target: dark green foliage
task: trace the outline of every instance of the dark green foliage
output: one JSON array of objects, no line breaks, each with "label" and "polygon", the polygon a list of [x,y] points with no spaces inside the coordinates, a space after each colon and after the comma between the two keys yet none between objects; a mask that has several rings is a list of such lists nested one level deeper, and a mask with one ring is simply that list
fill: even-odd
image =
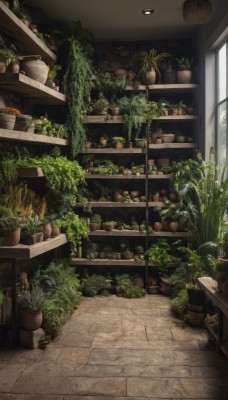
[{"label": "dark green foliage", "polygon": [[133,279],[130,275],[126,274],[121,274],[123,275],[116,275],[115,278],[117,286],[120,290],[121,293],[123,297],[130,298],[140,298],[145,296],[146,294],[146,290],[138,287],[134,286]]},{"label": "dark green foliage", "polygon": [[33,286],[31,290],[27,290],[23,292],[20,296],[19,301],[19,305],[20,309],[26,312],[32,313],[36,313],[41,311],[45,300],[45,296],[43,290],[38,286]]},{"label": "dark green foliage", "polygon": [[106,279],[104,276],[100,275],[92,274],[94,275],[88,276],[82,280],[82,286],[84,295],[88,296],[89,297],[93,297],[100,293],[105,289],[106,285]]},{"label": "dark green foliage", "polygon": [[182,289],[178,294],[176,297],[171,300],[171,306],[174,313],[180,317],[183,318],[185,311],[187,307],[188,301],[188,294],[186,289]]},{"label": "dark green foliage", "polygon": [[62,221],[62,227],[65,229],[70,246],[71,255],[75,255],[76,254],[78,245],[81,244],[83,238],[86,238],[89,231],[85,218],[81,218],[73,212],[70,212],[65,220]]},{"label": "dark green foliage", "polygon": [[86,106],[89,101],[91,86],[91,81],[92,73],[91,62],[88,55],[76,39],[73,37],[69,40],[68,55],[64,80],[64,89],[68,99],[68,107],[66,125],[68,136],[71,140],[71,151],[72,157],[75,157],[78,152],[84,148],[86,137],[86,133],[85,126],[83,122],[84,116],[86,113]]}]

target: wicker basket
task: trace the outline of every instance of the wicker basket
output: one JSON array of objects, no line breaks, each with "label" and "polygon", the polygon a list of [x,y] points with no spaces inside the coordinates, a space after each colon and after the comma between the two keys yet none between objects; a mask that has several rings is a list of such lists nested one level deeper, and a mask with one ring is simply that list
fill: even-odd
[{"label": "wicker basket", "polygon": [[185,0],[184,4],[183,5],[182,14],[185,21],[189,23],[196,24],[203,24],[208,23],[211,17],[212,13],[212,5],[210,1],[211,0]]}]

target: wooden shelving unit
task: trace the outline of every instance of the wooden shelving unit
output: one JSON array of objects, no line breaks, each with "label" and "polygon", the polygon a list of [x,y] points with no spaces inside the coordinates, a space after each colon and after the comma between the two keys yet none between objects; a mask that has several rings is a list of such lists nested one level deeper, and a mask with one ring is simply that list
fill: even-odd
[{"label": "wooden shelving unit", "polygon": [[177,122],[196,121],[200,118],[196,115],[178,115],[176,116],[170,115],[166,116],[158,117],[153,118],[153,120],[158,121],[158,120],[172,122],[179,121]]},{"label": "wooden shelving unit", "polygon": [[125,148],[121,149],[107,148],[93,148],[89,149],[86,149],[81,152],[81,154],[104,154],[102,155],[109,154],[144,154],[145,152],[145,150],[140,148]]},{"label": "wooden shelving unit", "polygon": [[[122,124],[124,121],[122,116],[113,116],[112,119],[107,119],[106,116],[94,115],[88,115],[90,116],[86,116],[84,122],[87,124],[97,124],[95,123],[102,124]],[[196,115],[177,115],[179,116],[167,115],[169,116],[156,117],[152,119],[156,121],[158,120],[165,121],[184,121],[182,122],[191,121],[195,121],[199,119],[200,118]]]},{"label": "wooden shelving unit", "polygon": [[68,140],[54,137],[49,137],[49,136],[32,133],[22,131],[10,130],[0,128],[0,141],[8,141],[26,143],[30,143],[36,145],[53,145],[62,146],[66,146],[70,145]]},{"label": "wooden shelving unit", "polygon": [[[91,208],[145,208],[146,206],[146,202],[131,202],[133,203],[125,202],[105,202],[93,201],[89,203],[89,204]],[[153,207],[157,206],[161,207],[165,204],[162,202],[149,202],[148,205],[149,207]]]},{"label": "wooden shelving unit", "polygon": [[48,63],[55,62],[56,60],[56,56],[36,35],[15,15],[10,9],[5,6],[3,2],[0,2],[0,11],[1,31],[12,38],[16,42],[19,49],[22,55],[35,55],[33,54],[41,55],[43,60]]},{"label": "wooden shelving unit", "polygon": [[[85,175],[85,179],[94,179],[108,180],[112,179],[125,180],[145,180],[146,176],[144,174],[142,175],[110,175],[96,174],[92,174],[86,173]],[[167,175],[165,174],[161,175],[149,175],[148,178],[150,180],[168,180],[170,179],[172,175],[170,174]]]},{"label": "wooden shelving unit", "polygon": [[[117,236],[122,237],[120,236],[131,237],[135,237],[139,236],[140,237],[146,236],[146,232],[143,232],[131,230],[117,230],[115,229],[111,231],[99,230],[89,232],[89,237],[102,236]],[[186,238],[191,237],[191,236],[190,232],[175,232],[175,233],[168,231],[159,231],[161,232],[156,232],[149,234],[149,237],[160,237],[181,238]]]},{"label": "wooden shelving unit", "polygon": [[[125,260],[123,259],[119,260],[107,259],[99,259],[89,260],[85,258],[72,258],[70,262],[71,265],[93,266],[129,266],[136,267],[134,266],[145,267],[147,262],[143,261],[139,263],[133,259],[129,260]],[[158,264],[156,264],[148,263],[147,265],[152,267],[158,267]]]},{"label": "wooden shelving unit", "polygon": [[[214,332],[214,331],[210,325],[206,325],[211,335],[213,336],[217,343],[217,348],[223,352],[228,359],[228,340],[224,336],[224,318],[228,318],[228,297],[223,293],[218,291],[217,282],[210,277],[203,277],[198,279],[200,287],[205,291],[206,297],[210,299],[213,305],[217,307],[218,311],[218,332]],[[226,334],[228,335],[228,331]]]},{"label": "wooden shelving unit", "polygon": [[7,247],[9,246],[1,246],[0,249],[0,258],[9,259],[31,259],[37,256],[57,248],[67,243],[67,238],[65,234],[61,234],[56,237],[48,239],[48,240],[37,243],[33,245],[27,245],[19,244],[15,246]]},{"label": "wooden shelving unit", "polygon": [[22,74],[5,73],[0,75],[0,90],[5,90],[9,92],[12,92],[18,95],[29,98],[30,101],[34,103],[41,103],[57,105],[64,105],[66,101],[66,97],[65,95],[54,90]]},{"label": "wooden shelving unit", "polygon": [[197,148],[197,144],[193,143],[166,143],[162,144],[149,144],[149,149],[152,150],[158,150],[175,149],[195,149]]},{"label": "wooden shelving unit", "polygon": [[163,94],[163,93],[172,94],[180,93],[184,94],[186,93],[193,92],[199,88],[199,85],[197,84],[157,84],[153,85],[149,85],[148,88],[149,92]]}]

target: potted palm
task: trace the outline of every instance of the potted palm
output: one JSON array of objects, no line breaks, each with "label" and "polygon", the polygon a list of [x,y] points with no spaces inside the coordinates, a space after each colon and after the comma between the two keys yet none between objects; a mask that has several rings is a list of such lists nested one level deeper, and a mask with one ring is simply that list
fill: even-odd
[{"label": "potted palm", "polygon": [[160,76],[159,65],[160,63],[170,56],[170,54],[166,52],[165,52],[158,54],[156,49],[152,48],[151,50],[141,52],[138,56],[138,75],[142,82],[147,85],[154,84],[156,79],[156,76],[157,72]]},{"label": "potted palm", "polygon": [[21,223],[21,218],[11,215],[13,216],[3,217],[0,221],[0,228],[2,232],[4,246],[14,246],[18,244],[20,240],[21,228],[20,229]]},{"label": "potted palm", "polygon": [[193,63],[193,59],[191,57],[191,59],[187,57],[181,57],[176,60],[177,62],[177,83],[182,84],[187,84],[191,82],[192,78],[192,73],[191,68]]},{"label": "potted palm", "polygon": [[20,321],[22,326],[25,330],[34,331],[40,328],[42,321],[42,307],[45,300],[45,296],[41,288],[37,286],[33,286],[31,290],[27,290],[23,292],[19,298],[19,311]]},{"label": "potted palm", "polygon": [[43,240],[43,227],[42,223],[39,219],[38,216],[33,216],[35,217],[30,216],[22,227],[21,240],[20,238],[21,243],[29,245],[32,245],[36,243],[44,241]]}]

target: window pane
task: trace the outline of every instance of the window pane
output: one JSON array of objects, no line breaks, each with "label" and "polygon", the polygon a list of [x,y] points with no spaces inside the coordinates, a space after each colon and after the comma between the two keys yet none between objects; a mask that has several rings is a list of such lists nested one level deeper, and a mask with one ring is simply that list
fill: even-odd
[{"label": "window pane", "polygon": [[228,106],[228,102],[225,102],[219,106],[218,109],[218,141],[217,145],[218,159],[219,165],[222,169],[226,164],[227,167],[228,161],[228,147],[227,149],[228,143],[228,126],[227,121],[228,113],[227,115]]},{"label": "window pane", "polygon": [[226,55],[226,44],[224,44],[221,48],[218,53],[218,59],[219,63],[218,68],[218,75],[219,83],[218,94],[218,98],[219,102],[226,98],[227,96],[226,90],[227,84],[227,74]]}]

